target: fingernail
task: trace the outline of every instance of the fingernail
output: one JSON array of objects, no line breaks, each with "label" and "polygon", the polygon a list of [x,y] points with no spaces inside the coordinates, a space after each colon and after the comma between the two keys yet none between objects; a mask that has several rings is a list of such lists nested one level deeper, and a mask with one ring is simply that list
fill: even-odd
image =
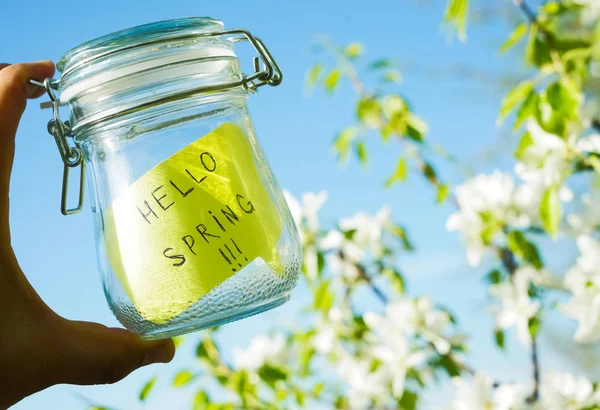
[{"label": "fingernail", "polygon": [[166,363],[169,359],[169,353],[166,344],[160,344],[148,352],[145,356],[143,361],[142,366],[144,366],[156,363]]}]

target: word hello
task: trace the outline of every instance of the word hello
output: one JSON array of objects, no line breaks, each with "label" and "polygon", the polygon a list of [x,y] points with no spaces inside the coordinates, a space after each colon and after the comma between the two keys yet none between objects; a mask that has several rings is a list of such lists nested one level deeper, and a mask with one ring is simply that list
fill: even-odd
[{"label": "word hello", "polygon": [[[187,189],[183,189],[171,180],[169,180],[171,195],[163,192],[161,197],[159,196],[165,185],[161,185],[157,187],[150,193],[158,206],[162,211],[166,211],[176,203],[172,196],[185,198],[195,190],[195,186],[192,186]],[[200,162],[205,170],[209,173],[215,172],[217,165],[215,159],[209,152],[203,152],[199,157]],[[154,209],[158,209],[151,206],[148,201],[144,201],[141,209],[138,205],[137,209],[142,218],[149,224],[151,224],[151,216],[152,214],[157,220],[159,217]],[[189,177],[191,182],[199,185],[205,181],[208,175],[203,175],[200,179],[186,168],[185,171]]]}]

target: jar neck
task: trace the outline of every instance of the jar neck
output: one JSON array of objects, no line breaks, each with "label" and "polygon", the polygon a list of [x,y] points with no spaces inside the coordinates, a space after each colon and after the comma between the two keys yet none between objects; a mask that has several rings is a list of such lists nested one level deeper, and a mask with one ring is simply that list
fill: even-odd
[{"label": "jar neck", "polygon": [[[193,59],[189,59],[157,65],[147,70],[115,79],[81,92],[67,102],[70,109],[70,121],[74,133],[79,128],[91,124],[105,121],[147,109],[155,106],[204,94],[221,89],[221,85],[233,82],[241,82],[243,77],[241,73],[238,59],[234,56],[208,59],[204,57]],[[240,85],[240,91],[244,91]]]},{"label": "jar neck", "polygon": [[89,122],[80,126],[73,130],[72,134],[76,142],[82,145],[113,138],[122,142],[127,140],[131,141],[150,132],[202,118],[214,116],[229,110],[247,110],[246,100],[249,95],[247,91],[240,87],[227,89],[212,93],[201,93],[181,98],[176,98],[147,105],[138,109],[127,112],[123,111],[118,115],[107,117],[103,121]]}]

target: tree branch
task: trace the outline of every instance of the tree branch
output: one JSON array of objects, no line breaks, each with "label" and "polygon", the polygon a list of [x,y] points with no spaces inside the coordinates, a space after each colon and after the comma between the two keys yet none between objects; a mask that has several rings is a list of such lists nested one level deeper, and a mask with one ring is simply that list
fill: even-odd
[{"label": "tree branch", "polygon": [[530,403],[535,403],[539,398],[540,374],[538,355],[537,340],[536,338],[532,338],[531,356],[532,366],[532,373],[534,381],[534,388],[532,394],[526,399]]},{"label": "tree branch", "polygon": [[[540,372],[536,337],[532,336],[532,342],[530,355],[532,366],[532,375],[534,383],[532,394],[526,399],[530,403],[535,403],[539,398]],[[511,276],[515,274],[519,267],[518,263],[513,252],[506,248],[498,248],[497,251],[504,267]]]}]

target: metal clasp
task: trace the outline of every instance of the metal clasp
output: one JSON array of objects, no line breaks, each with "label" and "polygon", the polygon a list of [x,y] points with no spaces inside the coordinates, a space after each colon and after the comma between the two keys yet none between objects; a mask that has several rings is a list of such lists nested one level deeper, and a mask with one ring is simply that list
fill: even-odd
[{"label": "metal clasp", "polygon": [[[48,131],[54,138],[64,165],[63,176],[61,202],[61,213],[64,215],[70,215],[82,211],[84,194],[85,165],[82,152],[78,144],[73,140],[73,147],[68,143],[67,136],[72,138],[69,121],[64,122],[60,119],[59,108],[60,103],[54,91],[58,88],[58,81],[51,79],[46,79],[42,82],[32,80],[28,81],[33,85],[45,89],[51,101],[53,112],[53,119],[48,122]],[[69,169],[80,166],[79,198],[77,207],[69,209],[67,205]]]},{"label": "metal clasp", "polygon": [[[30,80],[31,84],[45,89],[50,99],[50,103],[41,103],[41,108],[53,108],[53,118],[48,124],[48,131],[54,138],[64,165],[61,204],[61,214],[66,215],[74,214],[81,211],[83,205],[84,193],[85,164],[80,146],[74,139],[69,122],[62,122],[59,115],[59,107],[61,103],[55,92],[58,88],[59,80],[51,79],[46,79],[42,82]],[[218,32],[202,33],[177,37],[170,37],[168,41],[193,37],[237,36],[228,39],[233,42],[249,41],[259,56],[253,58],[254,73],[250,75],[242,74],[241,79],[232,81],[199,87],[189,91],[179,96],[182,98],[189,94],[217,91],[241,86],[249,92],[255,93],[259,87],[266,85],[276,86],[282,83],[282,73],[274,59],[262,41],[243,28]],[[79,202],[76,208],[68,209],[67,204],[67,199],[69,175],[69,169],[80,166]],[[130,109],[110,116],[107,119],[112,119],[121,115],[125,115],[134,109]],[[107,56],[119,50],[102,53],[94,58]],[[144,46],[162,40],[152,40],[138,44]],[[89,64],[91,59],[80,62],[80,64]],[[67,137],[73,139],[73,145],[69,144]]]}]

